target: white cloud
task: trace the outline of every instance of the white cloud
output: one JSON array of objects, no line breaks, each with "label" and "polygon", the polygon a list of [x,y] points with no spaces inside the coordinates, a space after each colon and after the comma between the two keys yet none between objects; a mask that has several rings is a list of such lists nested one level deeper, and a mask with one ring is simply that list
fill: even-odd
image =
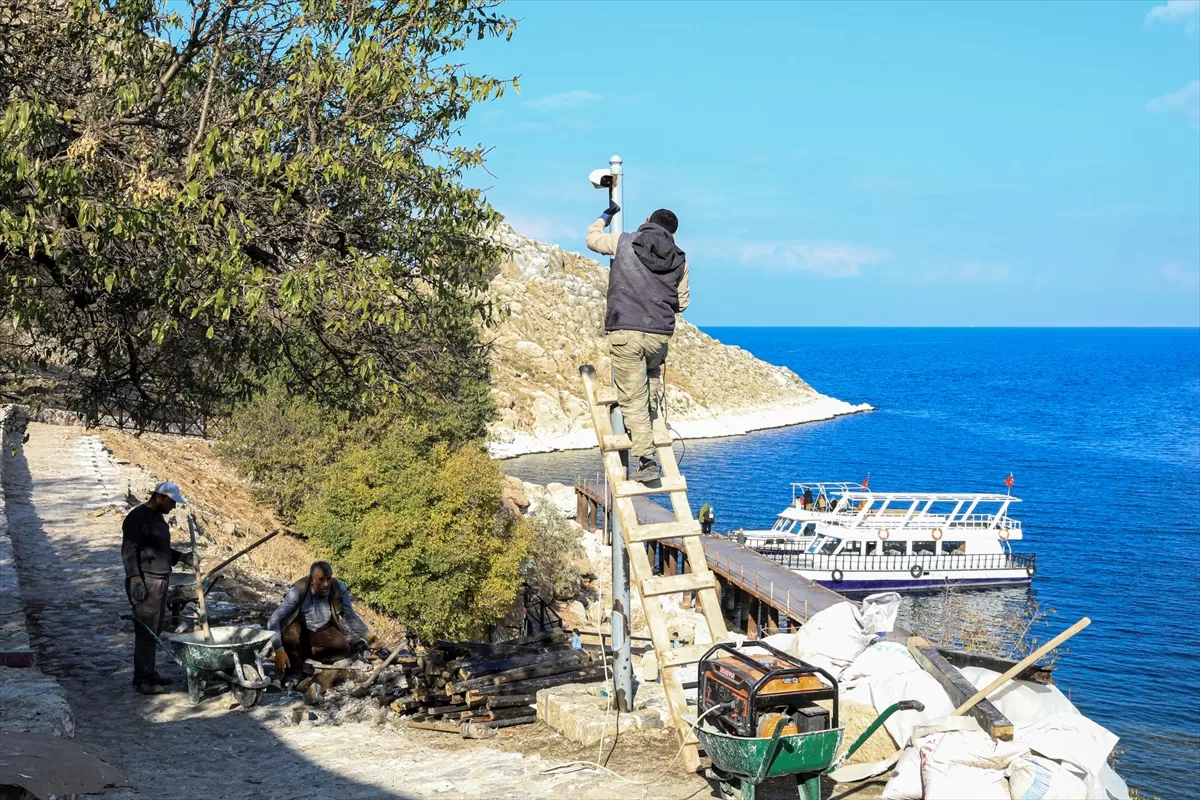
[{"label": "white cloud", "polygon": [[1194,271],[1187,271],[1178,263],[1173,262],[1165,265],[1162,269],[1162,275],[1167,282],[1175,285],[1187,288],[1195,288],[1200,287],[1200,272]]},{"label": "white cloud", "polygon": [[841,242],[752,242],[732,240],[719,240],[710,242],[695,242],[695,252],[705,254],[705,258],[720,257],[733,258],[743,265],[748,266],[815,273],[826,277],[839,278],[860,276],[862,268],[882,263],[889,258],[888,252],[866,245]]},{"label": "white cloud", "polygon": [[1194,130],[1200,131],[1200,80],[1194,80],[1178,91],[1153,100],[1148,103],[1147,108],[1151,113],[1176,113],[1183,116]]},{"label": "white cloud", "polygon": [[1172,24],[1182,23],[1185,27],[1185,31],[1189,34],[1195,34],[1200,26],[1200,0],[1168,0],[1165,4],[1152,8],[1145,17],[1145,25],[1149,26],[1157,22]]},{"label": "white cloud", "polygon": [[531,109],[548,111],[559,110],[573,110],[592,105],[603,99],[602,95],[586,90],[572,90],[564,92],[528,99],[522,104]]}]

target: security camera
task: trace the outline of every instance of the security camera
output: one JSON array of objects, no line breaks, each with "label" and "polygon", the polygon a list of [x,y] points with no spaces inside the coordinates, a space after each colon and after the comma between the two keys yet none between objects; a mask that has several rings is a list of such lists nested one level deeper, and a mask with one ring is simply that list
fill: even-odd
[{"label": "security camera", "polygon": [[600,168],[592,171],[589,175],[589,179],[594,188],[611,188],[613,184],[613,177],[608,169],[604,168]]}]

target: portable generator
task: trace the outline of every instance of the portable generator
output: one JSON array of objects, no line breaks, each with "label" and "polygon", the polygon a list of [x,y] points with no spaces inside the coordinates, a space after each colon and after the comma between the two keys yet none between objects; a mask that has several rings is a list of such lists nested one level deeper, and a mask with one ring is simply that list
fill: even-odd
[{"label": "portable generator", "polygon": [[[743,737],[770,737],[778,726],[783,726],[782,735],[826,730],[839,727],[837,681],[828,672],[759,641],[747,641],[738,647],[724,643],[713,646],[699,663],[698,709],[701,715],[721,705],[707,717],[714,726],[731,735]],[[816,702],[820,700],[832,700],[832,714]],[[746,653],[747,648],[760,649],[766,653]]]}]

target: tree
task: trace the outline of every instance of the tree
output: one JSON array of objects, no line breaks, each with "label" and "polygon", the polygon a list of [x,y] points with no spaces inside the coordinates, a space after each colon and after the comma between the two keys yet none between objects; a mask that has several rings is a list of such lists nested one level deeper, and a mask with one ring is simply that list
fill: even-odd
[{"label": "tree", "polygon": [[333,408],[362,412],[393,396],[408,404],[456,394],[486,378],[486,361],[476,331],[493,313],[482,292],[499,251],[486,232],[497,216],[478,192],[462,186],[464,171],[482,165],[485,149],[454,142],[471,105],[499,96],[511,82],[470,73],[455,57],[471,39],[512,35],[515,21],[495,13],[495,0],[188,0],[186,6],[163,0],[0,0],[0,317],[7,319],[0,371],[47,367],[66,378],[76,407],[93,417],[115,409],[143,425],[157,418],[218,412],[275,378]]},{"label": "tree", "polygon": [[501,510],[501,471],[477,442],[454,446],[442,441],[428,447],[424,431],[396,424],[380,441],[352,450],[325,470],[317,494],[304,503],[295,527],[331,559],[339,575],[365,603],[396,617],[422,638],[474,638],[509,612],[521,584],[534,531],[529,521]]}]

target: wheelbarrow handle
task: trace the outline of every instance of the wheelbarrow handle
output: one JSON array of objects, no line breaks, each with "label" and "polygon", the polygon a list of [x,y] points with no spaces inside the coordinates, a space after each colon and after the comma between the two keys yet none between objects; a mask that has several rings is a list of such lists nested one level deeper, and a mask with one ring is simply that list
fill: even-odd
[{"label": "wheelbarrow handle", "polygon": [[174,650],[168,646],[164,640],[149,626],[141,620],[131,614],[119,615],[122,620],[130,620],[141,626],[153,637],[156,642],[172,659],[178,663],[182,663],[176,657]]},{"label": "wheelbarrow handle", "polygon": [[781,736],[785,726],[781,719],[780,724],[775,725],[770,742],[766,750],[765,756],[759,767],[758,772],[752,782],[755,785],[762,783],[765,779],[779,752],[782,740]]},{"label": "wheelbarrow handle", "polygon": [[863,732],[849,747],[846,751],[833,761],[824,773],[831,772],[839,767],[872,736],[879,727],[894,713],[898,711],[924,711],[924,704],[915,700],[902,700],[886,708]]}]

